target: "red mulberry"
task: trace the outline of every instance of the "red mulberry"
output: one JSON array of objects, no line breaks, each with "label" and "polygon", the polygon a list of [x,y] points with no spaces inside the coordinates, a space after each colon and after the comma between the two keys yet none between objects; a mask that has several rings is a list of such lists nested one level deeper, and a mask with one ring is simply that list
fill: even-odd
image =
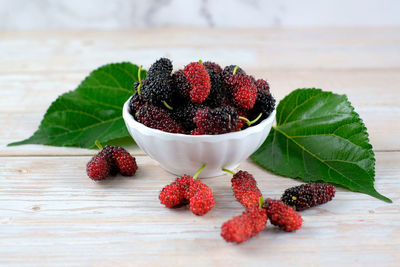
[{"label": "red mulberry", "polygon": [[265,229],[268,217],[267,217],[265,209],[260,209],[256,206],[245,211],[240,215],[233,218],[224,223],[221,228],[221,236],[228,242],[232,242],[241,243],[245,241],[254,236]]},{"label": "red mulberry", "polygon": [[211,210],[215,203],[213,194],[210,188],[199,180],[195,180],[190,186],[188,190],[186,192],[186,196],[188,200],[189,198],[189,206],[191,211],[195,214],[200,216],[205,214],[210,210]]},{"label": "red mulberry", "polygon": [[202,63],[197,62],[193,62],[186,66],[184,70],[185,75],[191,86],[190,97],[191,101],[198,104],[202,103],[208,96],[210,94],[211,84],[210,78],[206,69]]},{"label": "red mulberry", "polygon": [[96,180],[100,180],[104,179],[108,176],[110,171],[110,167],[106,158],[106,157],[100,155],[96,155],[88,162],[86,170],[87,170],[87,174],[91,179]]},{"label": "red mulberry", "polygon": [[291,207],[286,205],[286,204],[279,200],[266,199],[263,207],[265,208],[268,216],[272,224],[278,226],[285,231],[289,232],[297,230],[301,227],[302,223],[302,219],[300,215]]},{"label": "red mulberry", "polygon": [[240,171],[235,174],[231,180],[232,185],[232,189],[237,200],[243,205],[247,208],[258,206],[259,202],[259,199],[262,195],[258,187],[257,188],[257,183],[253,176],[249,173],[245,171]]},{"label": "red mulberry", "polygon": [[159,196],[160,202],[166,206],[170,208],[178,206],[189,203],[189,207],[191,211],[195,214],[200,216],[206,214],[210,210],[211,210],[215,203],[213,194],[210,188],[199,180],[197,180],[197,176],[202,169],[206,166],[204,164],[199,170],[193,177],[186,175],[179,177],[172,183],[163,188]]},{"label": "red mulberry", "polygon": [[241,108],[248,110],[252,109],[256,101],[257,95],[257,89],[254,85],[251,80],[248,76],[239,74],[236,74],[232,76],[232,81],[231,79],[230,83],[233,87],[233,91],[234,103]]},{"label": "red mulberry", "polygon": [[87,165],[87,173],[90,178],[94,180],[100,180],[104,179],[110,175],[114,175],[119,172],[122,175],[126,176],[130,176],[134,175],[138,167],[136,163],[135,157],[131,156],[124,148],[117,146],[109,146],[107,145],[95,156],[91,159]]}]

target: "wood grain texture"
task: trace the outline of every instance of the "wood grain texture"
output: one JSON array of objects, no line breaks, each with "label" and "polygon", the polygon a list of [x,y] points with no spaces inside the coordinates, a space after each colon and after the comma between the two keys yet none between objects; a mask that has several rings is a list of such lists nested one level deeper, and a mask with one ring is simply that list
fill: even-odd
[{"label": "wood grain texture", "polygon": [[[243,29],[162,28],[151,30],[103,31],[58,31],[0,32],[0,87],[1,91],[0,120],[2,127],[0,131],[0,265],[30,266],[79,265],[108,266],[112,265],[245,266],[291,266],[295,265],[318,266],[348,265],[363,266],[398,266],[400,262],[400,181],[400,125],[400,32],[399,28]],[[160,206],[158,199],[159,190],[174,178],[135,146],[129,146],[129,151],[137,157],[140,169],[134,178],[118,177],[97,184],[86,177],[85,165],[96,150],[30,145],[6,148],[7,143],[28,137],[36,130],[46,109],[57,96],[75,88],[91,70],[109,62],[130,61],[147,66],[161,56],[170,56],[178,67],[198,58],[214,60],[222,64],[240,64],[250,73],[270,80],[273,94],[279,100],[298,87],[317,87],[347,95],[366,124],[376,153],[376,187],[378,191],[392,199],[394,203],[388,204],[368,196],[339,189],[335,200],[322,206],[302,212],[305,227],[295,233],[282,233],[269,224],[267,230],[242,245],[227,244],[219,235],[221,223],[244,210],[235,200],[230,189],[229,175],[205,179],[215,193],[216,206],[203,217],[194,216],[186,207],[171,210]],[[297,181],[276,176],[260,168],[248,160],[239,167],[254,173],[265,196],[278,198],[285,188],[299,184]]]},{"label": "wood grain texture", "polygon": [[[267,262],[272,265],[301,263],[314,265],[331,264],[369,264],[372,258],[387,266],[399,261],[397,253],[400,248],[399,207],[400,187],[398,180],[400,152],[377,153],[377,190],[393,199],[394,204],[389,205],[366,195],[339,189],[334,200],[322,206],[302,212],[304,227],[295,233],[284,233],[269,224],[266,230],[251,240],[239,246],[227,243],[219,236],[221,223],[243,211],[243,207],[235,200],[230,187],[230,175],[204,179],[214,192],[216,199],[216,206],[205,216],[195,216],[185,207],[177,209],[168,209],[160,205],[157,195],[163,186],[173,180],[174,176],[163,171],[156,162],[145,156],[136,157],[140,167],[136,176],[130,178],[118,176],[111,180],[97,183],[86,178],[85,165],[90,157],[3,157],[2,161],[8,167],[0,174],[0,263],[24,264],[28,262],[38,264],[49,263],[105,265],[118,264],[184,264],[190,262],[194,265],[203,266],[208,264],[257,265]],[[300,183],[294,180],[274,176],[247,160],[239,168],[253,172],[259,183],[259,187],[265,196],[278,198],[286,188]]]}]

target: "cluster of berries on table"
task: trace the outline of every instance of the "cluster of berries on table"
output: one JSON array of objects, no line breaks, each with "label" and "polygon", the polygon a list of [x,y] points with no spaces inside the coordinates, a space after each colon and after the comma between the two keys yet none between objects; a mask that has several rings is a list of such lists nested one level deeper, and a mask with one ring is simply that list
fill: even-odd
[{"label": "cluster of berries on table", "polygon": [[262,195],[253,176],[249,173],[245,171],[240,171],[236,173],[226,169],[222,169],[233,174],[231,181],[233,192],[236,198],[246,209],[243,213],[229,220],[222,225],[221,230],[221,236],[228,242],[242,243],[262,231],[266,228],[268,218],[272,224],[287,232],[291,232],[300,229],[303,221],[301,216],[296,210],[302,210],[328,202],[333,198],[335,193],[334,186],[326,184],[307,184],[287,189],[282,196],[280,200],[275,200],[268,198],[264,200]]},{"label": "cluster of berries on table", "polygon": [[[227,169],[222,169],[234,175],[231,180],[232,190],[235,197],[246,209],[242,213],[223,223],[221,227],[221,236],[228,242],[242,243],[266,229],[268,219],[272,225],[279,227],[282,231],[291,232],[300,229],[303,221],[301,216],[296,210],[302,210],[328,202],[334,197],[335,191],[334,186],[326,184],[313,184],[311,183],[287,189],[282,196],[280,201],[269,198],[264,199],[255,179],[252,174],[241,170],[235,173]],[[161,191],[159,195],[159,199],[161,204],[169,208],[177,208],[188,204],[191,211],[196,215],[204,215],[213,208],[215,203],[214,196],[211,189],[205,184],[197,178],[200,172],[207,166],[203,165],[194,176],[184,175],[175,179],[173,182],[165,186]]]},{"label": "cluster of berries on table", "polygon": [[135,174],[138,168],[135,157],[131,156],[124,148],[117,146],[106,146],[102,149],[100,144],[96,143],[101,150],[97,155],[93,156],[91,160],[87,164],[86,168],[87,174],[92,180],[102,180],[119,173],[124,176],[131,176]]},{"label": "cluster of berries on table", "polygon": [[149,127],[167,132],[196,135],[213,134],[220,134],[238,131],[257,124],[270,115],[275,107],[275,100],[271,94],[269,83],[263,79],[256,79],[237,66],[231,65],[224,68],[213,62],[193,62],[187,65],[182,69],[173,72],[172,62],[166,58],[161,58],[151,65],[145,78],[141,79],[141,67],[139,71],[139,81],[134,84],[135,93],[130,100],[130,112],[137,121]]}]

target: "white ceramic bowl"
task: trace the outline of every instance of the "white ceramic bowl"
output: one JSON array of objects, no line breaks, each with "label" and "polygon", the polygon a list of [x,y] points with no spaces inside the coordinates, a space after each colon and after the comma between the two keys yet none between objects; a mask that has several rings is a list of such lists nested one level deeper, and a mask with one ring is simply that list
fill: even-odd
[{"label": "white ceramic bowl", "polygon": [[241,131],[217,135],[190,135],[170,133],[155,129],[150,128],[136,121],[129,112],[129,100],[124,104],[123,111],[123,117],[128,130],[138,146],[152,158],[159,162],[162,168],[173,174],[180,176],[184,174],[193,175],[205,163],[206,167],[198,177],[211,177],[224,174],[221,168],[235,169],[242,161],[246,159],[262,145],[270,130],[275,117],[275,111],[267,118],[257,125],[253,126]]}]

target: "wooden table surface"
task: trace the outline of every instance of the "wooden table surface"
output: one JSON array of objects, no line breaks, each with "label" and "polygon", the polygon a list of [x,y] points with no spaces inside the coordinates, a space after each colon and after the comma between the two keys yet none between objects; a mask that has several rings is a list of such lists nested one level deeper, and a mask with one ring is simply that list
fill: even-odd
[{"label": "wooden table surface", "polygon": [[[298,265],[317,266],[336,265],[377,266],[400,266],[400,103],[400,28],[239,29],[211,29],[163,28],[154,30],[98,31],[66,31],[0,32],[0,104],[0,265],[25,265],[56,266],[91,265],[95,266],[124,265],[182,265],[199,266],[210,265],[289,266]],[[171,57],[177,69],[192,60],[210,59],[223,65],[238,64],[257,77],[264,77],[271,81],[273,95],[279,100],[298,87],[317,87],[347,95],[366,124],[376,156],[376,187],[379,192],[391,198],[394,204],[389,204],[366,195],[339,189],[333,202],[302,212],[304,223],[302,229],[294,233],[280,232],[269,224],[266,230],[246,243],[239,245],[227,243],[220,237],[220,227],[224,221],[242,212],[243,208],[234,198],[230,186],[230,176],[226,175],[205,180],[215,193],[216,205],[206,216],[195,216],[186,208],[172,210],[159,205],[158,194],[161,188],[173,180],[174,176],[161,169],[157,163],[135,147],[128,148],[136,157],[139,167],[136,177],[128,178],[119,176],[103,183],[96,183],[87,178],[85,170],[86,163],[96,151],[76,148],[64,148],[36,145],[5,147],[8,143],[28,137],[36,130],[46,109],[57,96],[74,88],[92,70],[105,63],[128,61],[147,67],[160,56]],[[254,174],[264,195],[277,199],[286,188],[300,184],[297,180],[279,177],[260,168],[249,160],[242,163],[239,167]]]}]

